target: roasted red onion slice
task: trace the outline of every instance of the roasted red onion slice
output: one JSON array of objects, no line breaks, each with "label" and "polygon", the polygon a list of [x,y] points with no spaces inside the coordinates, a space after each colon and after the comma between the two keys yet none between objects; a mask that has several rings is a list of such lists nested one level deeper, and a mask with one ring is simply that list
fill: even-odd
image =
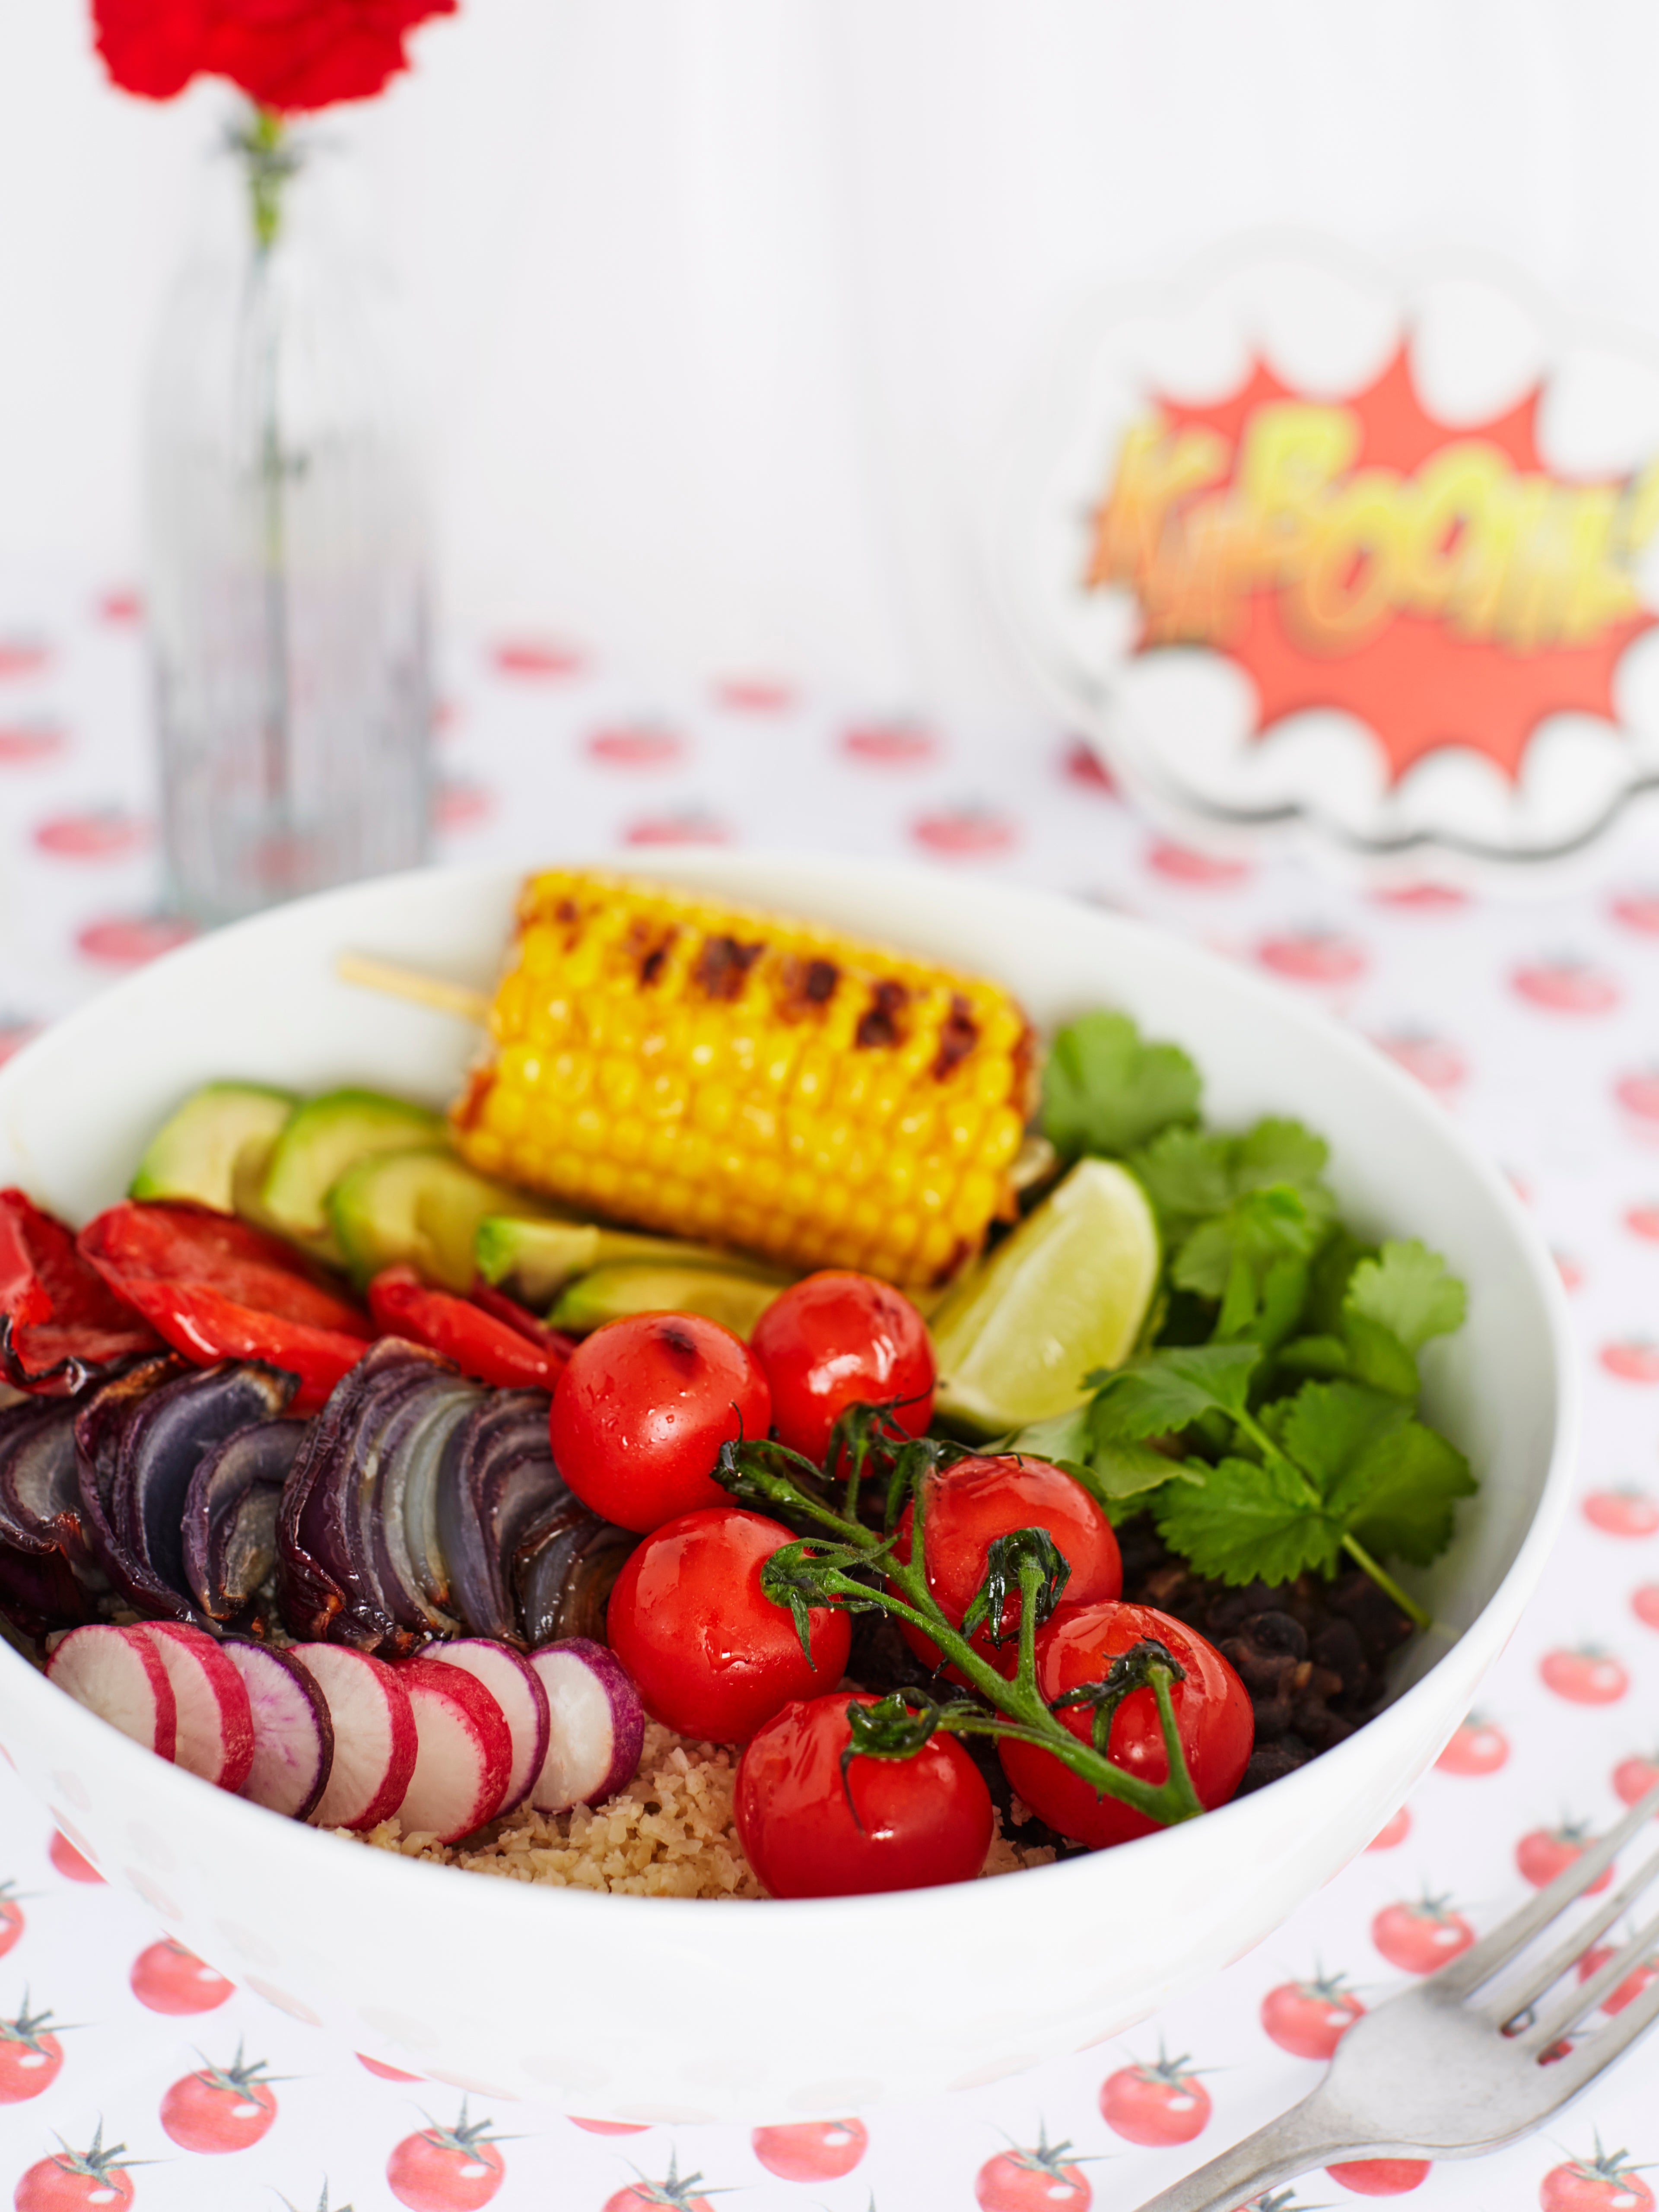
[{"label": "roasted red onion slice", "polygon": [[512,1578],[526,1643],[530,1647],[578,1638],[605,1641],[605,1607],[621,1566],[640,1540],[635,1534],[604,1521],[568,1491],[526,1530],[512,1560]]},{"label": "roasted red onion slice", "polygon": [[79,1487],[72,1407],[58,1400],[27,1401],[0,1414],[0,1610],[29,1635],[76,1624],[92,1617],[94,1595],[107,1584],[88,1546]]},{"label": "roasted red onion slice", "polygon": [[278,1522],[279,1584],[284,1616],[295,1635],[393,1655],[411,1650],[432,1628],[423,1575],[414,1559],[405,1583],[395,1548],[377,1528],[377,1499],[386,1455],[419,1433],[426,1415],[459,1389],[476,1401],[485,1395],[459,1383],[453,1368],[437,1356],[396,1339],[382,1339],[341,1382],[314,1422],[284,1488]]},{"label": "roasted red onion slice", "polygon": [[479,1389],[457,1378],[430,1382],[419,1396],[402,1401],[380,1440],[373,1499],[373,1537],[379,1581],[399,1623],[442,1635],[453,1635],[459,1626],[453,1612],[448,1566],[436,1537],[435,1485],[452,1437],[481,1400]]},{"label": "roasted red onion slice", "polygon": [[146,1617],[203,1622],[186,1580],[183,1547],[184,1506],[203,1453],[240,1429],[277,1415],[294,1393],[294,1377],[261,1364],[228,1362],[201,1371],[167,1360],[149,1362],[100,1391],[76,1422],[81,1494],[94,1549],[115,1592]]},{"label": "roasted red onion slice", "polygon": [[183,1510],[183,1562],[185,1583],[199,1611],[221,1626],[252,1624],[257,1595],[276,1566],[276,1527],[283,1486],[307,1432],[303,1422],[278,1418],[244,1427],[204,1453],[191,1480]]},{"label": "roasted red onion slice", "polygon": [[508,1583],[508,1569],[525,1532],[566,1492],[553,1464],[548,1439],[549,1398],[543,1391],[492,1390],[453,1437],[440,1477],[437,1498],[438,1536],[451,1573],[457,1609],[472,1633],[516,1644],[523,1640]]}]

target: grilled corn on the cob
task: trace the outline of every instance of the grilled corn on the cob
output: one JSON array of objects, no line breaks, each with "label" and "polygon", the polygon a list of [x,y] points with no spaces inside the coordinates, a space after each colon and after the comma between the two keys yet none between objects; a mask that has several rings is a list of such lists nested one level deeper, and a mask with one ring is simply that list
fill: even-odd
[{"label": "grilled corn on the cob", "polygon": [[1009,1176],[1031,1106],[1032,1036],[1020,1006],[1000,987],[808,925],[677,890],[592,872],[553,871],[529,878],[520,897],[514,949],[489,1014],[490,1043],[451,1116],[459,1149],[477,1168],[617,1218],[744,1249],[793,1267],[851,1266],[916,1286],[944,1279],[979,1248],[992,1218],[1012,1209]]}]

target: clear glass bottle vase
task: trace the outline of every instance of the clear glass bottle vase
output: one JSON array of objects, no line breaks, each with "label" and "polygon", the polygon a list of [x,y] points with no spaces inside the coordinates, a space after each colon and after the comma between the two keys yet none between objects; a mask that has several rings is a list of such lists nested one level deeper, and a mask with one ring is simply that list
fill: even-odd
[{"label": "clear glass bottle vase", "polygon": [[427,556],[420,477],[382,326],[383,284],[351,233],[340,150],[317,125],[310,139],[255,111],[233,128],[215,160],[199,242],[173,295],[154,356],[147,419],[147,599],[160,743],[163,835],[171,902],[192,919],[211,925],[302,893],[419,862],[428,851],[431,708]]}]

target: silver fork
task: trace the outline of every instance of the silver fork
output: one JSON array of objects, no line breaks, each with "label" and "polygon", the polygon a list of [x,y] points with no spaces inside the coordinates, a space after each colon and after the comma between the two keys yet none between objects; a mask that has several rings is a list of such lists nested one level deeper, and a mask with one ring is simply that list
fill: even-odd
[{"label": "silver fork", "polygon": [[1522,1957],[1659,1811],[1657,1784],[1607,1834],[1524,1907],[1431,1976],[1359,2017],[1343,2034],[1324,2080],[1298,2105],[1145,2203],[1139,2212],[1231,2212],[1270,2185],[1338,2160],[1375,2158],[1449,2159],[1480,2155],[1521,2140],[1589,2087],[1659,2017],[1659,1980],[1559,2058],[1542,2057],[1654,1950],[1659,1934],[1656,1913],[1590,1976],[1547,2001],[1556,1984],[1659,1875],[1659,1850],[1535,1960]]}]

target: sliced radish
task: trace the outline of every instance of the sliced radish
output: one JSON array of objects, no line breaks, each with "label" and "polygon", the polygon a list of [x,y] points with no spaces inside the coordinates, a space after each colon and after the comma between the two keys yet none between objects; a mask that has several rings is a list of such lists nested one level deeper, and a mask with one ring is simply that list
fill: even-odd
[{"label": "sliced radish", "polygon": [[252,1802],[292,1818],[307,1819],[323,1794],[333,1758],[333,1733],[326,1703],[309,1671],[288,1651],[247,1639],[228,1638],[221,1648],[240,1676],[250,1701],[253,1734],[252,1763],[239,1793]]},{"label": "sliced radish", "polygon": [[404,1833],[432,1833],[443,1844],[459,1840],[494,1817],[507,1792],[513,1770],[513,1740],[502,1709],[484,1683],[467,1670],[416,1657],[400,1663],[396,1673],[411,1703],[419,1748],[408,1790],[398,1810]]},{"label": "sliced radish", "polygon": [[174,1755],[177,1721],[176,1700],[167,1671],[150,1641],[133,1629],[100,1622],[74,1628],[58,1643],[47,1662],[46,1674],[65,1693],[129,1737],[170,1760]]},{"label": "sliced radish", "polygon": [[309,1816],[313,1826],[368,1829],[398,1811],[414,1770],[416,1750],[416,1726],[408,1693],[392,1666],[348,1646],[307,1642],[291,1646],[293,1656],[307,1669],[324,1698],[332,1731],[333,1757],[323,1792]]},{"label": "sliced radish", "polygon": [[175,1762],[185,1770],[234,1794],[240,1791],[253,1761],[254,1735],[249,1696],[238,1669],[226,1656],[215,1638],[192,1626],[171,1620],[139,1623],[132,1632],[148,1639],[158,1653],[172,1685],[176,1705]]},{"label": "sliced radish", "polygon": [[642,1747],[645,1714],[633,1679],[607,1647],[580,1637],[553,1642],[529,1654],[548,1697],[550,1723],[549,1748],[529,1800],[537,1811],[562,1812],[580,1802],[598,1803],[623,1786],[636,1772]]},{"label": "sliced radish", "polygon": [[526,1799],[544,1762],[549,1742],[550,1715],[547,1697],[538,1675],[524,1656],[511,1647],[485,1638],[434,1641],[422,1650],[422,1659],[464,1669],[483,1683],[497,1702],[507,1722],[512,1741],[513,1765],[506,1794],[497,1809],[497,1816],[514,1811]]}]

